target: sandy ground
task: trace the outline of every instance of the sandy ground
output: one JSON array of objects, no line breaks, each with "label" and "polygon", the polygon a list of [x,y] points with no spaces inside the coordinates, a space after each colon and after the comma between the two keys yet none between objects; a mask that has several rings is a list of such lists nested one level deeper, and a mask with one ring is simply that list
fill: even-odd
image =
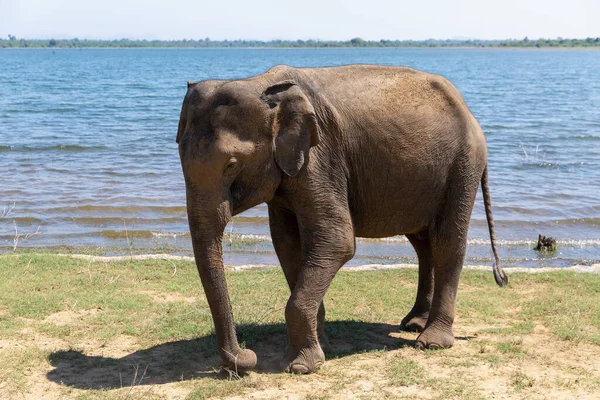
[{"label": "sandy ground", "polygon": [[[174,370],[170,353],[176,353],[178,344],[157,346],[149,349],[140,349],[134,338],[122,335],[101,346],[93,342],[83,342],[76,346],[78,351],[49,364],[33,367],[28,371],[26,390],[21,393],[4,392],[0,382],[0,398],[33,399],[85,398],[89,388],[106,390],[91,392],[94,398],[152,398],[185,399],[193,392],[198,396],[238,399],[294,399],[433,398],[540,399],[600,399],[600,359],[597,346],[557,341],[541,324],[530,334],[511,339],[514,349],[498,350],[500,341],[508,338],[480,333],[484,326],[462,326],[455,333],[459,339],[454,347],[445,351],[425,352],[416,350],[409,346],[417,334],[392,332],[385,335],[385,328],[373,333],[374,347],[382,350],[331,359],[316,373],[310,376],[293,376],[276,372],[281,348],[272,344],[284,342],[284,337],[268,337],[255,348],[260,360],[257,370],[239,381],[223,382],[214,367],[219,361],[213,358],[189,357]],[[70,348],[65,342],[38,334],[33,336],[25,329],[21,341],[0,340],[0,352],[13,349],[36,348],[53,352]],[[60,312],[47,317],[55,324],[65,324],[82,317],[81,313]],[[212,380],[216,386],[227,383],[226,391],[220,388],[194,392],[194,384],[200,380]]]}]

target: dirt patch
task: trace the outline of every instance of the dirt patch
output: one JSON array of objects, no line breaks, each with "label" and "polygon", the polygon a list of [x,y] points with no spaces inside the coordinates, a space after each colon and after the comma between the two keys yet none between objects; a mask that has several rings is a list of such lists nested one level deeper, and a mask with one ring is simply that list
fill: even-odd
[{"label": "dirt patch", "polygon": [[27,327],[20,330],[21,336],[21,340],[18,342],[14,342],[14,345],[20,348],[30,348],[35,347],[44,350],[53,350],[60,349],[66,346],[67,342],[61,339],[46,335],[37,331],[31,327]]},{"label": "dirt patch", "polygon": [[149,290],[142,290],[137,292],[139,293],[150,296],[154,301],[160,303],[179,302],[183,302],[189,304],[195,303],[199,301],[199,297],[189,297],[176,293],[162,293]]},{"label": "dirt patch", "polygon": [[51,399],[58,399],[63,397],[64,393],[63,389],[60,385],[45,379],[45,374],[38,372],[34,372],[27,378],[27,389],[23,392],[19,398],[26,400]]},{"label": "dirt patch", "polygon": [[94,309],[84,310],[69,310],[57,312],[50,315],[45,318],[44,322],[52,323],[58,326],[63,326],[72,324],[77,321],[81,321],[85,318],[91,315],[95,315],[103,311],[99,307]]},{"label": "dirt patch", "polygon": [[140,348],[138,340],[134,337],[126,335],[120,335],[115,338],[107,342],[100,342],[96,340],[86,341],[79,343],[74,348],[78,349],[91,356],[111,358],[119,358],[124,357]]},{"label": "dirt patch", "polygon": [[12,349],[25,348],[25,346],[23,343],[11,340],[0,340],[0,351],[8,349]]}]

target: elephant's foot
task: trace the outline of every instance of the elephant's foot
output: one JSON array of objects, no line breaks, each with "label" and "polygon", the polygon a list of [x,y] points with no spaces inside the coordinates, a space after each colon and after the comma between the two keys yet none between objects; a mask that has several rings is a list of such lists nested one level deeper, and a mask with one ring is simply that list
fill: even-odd
[{"label": "elephant's foot", "polygon": [[313,347],[304,348],[298,351],[291,345],[288,345],[286,353],[280,364],[280,368],[285,372],[297,374],[308,374],[313,372],[323,365],[325,360],[325,356],[323,351],[318,344]]},{"label": "elephant's foot", "polygon": [[400,330],[404,331],[413,332],[423,332],[425,328],[428,319],[429,313],[422,313],[418,314],[411,311],[402,321],[400,325]]},{"label": "elephant's foot", "polygon": [[429,325],[418,337],[416,342],[415,347],[419,349],[440,349],[453,347],[452,346],[454,342],[454,337],[453,332],[451,327],[445,328],[439,328],[434,325]]},{"label": "elephant's foot", "polygon": [[252,350],[248,349],[243,349],[235,355],[229,352],[225,352],[223,356],[223,367],[240,375],[244,372],[250,371],[255,367],[257,363],[257,359],[256,355]]}]

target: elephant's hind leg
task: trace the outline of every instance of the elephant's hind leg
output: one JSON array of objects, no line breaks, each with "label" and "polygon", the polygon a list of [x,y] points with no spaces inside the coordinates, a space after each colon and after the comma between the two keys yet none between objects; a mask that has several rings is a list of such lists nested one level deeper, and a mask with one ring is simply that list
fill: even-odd
[{"label": "elephant's hind leg", "polygon": [[432,242],[432,256],[434,267],[434,288],[431,308],[427,322],[422,332],[417,339],[417,347],[424,348],[447,348],[452,346],[454,342],[453,325],[455,314],[456,295],[466,247],[466,240],[462,243],[458,240],[441,240]]},{"label": "elephant's hind leg", "polygon": [[413,246],[417,254],[419,263],[418,288],[414,306],[401,322],[400,329],[406,331],[410,331],[423,332],[428,319],[432,302],[434,287],[434,283],[433,264],[431,250],[431,246],[428,232],[426,231],[418,235],[412,234],[405,235]]},{"label": "elephant's hind leg", "polygon": [[428,320],[424,330],[417,339],[417,347],[426,348],[447,348],[452,346],[454,342],[453,327],[457,289],[466,251],[467,235],[471,213],[478,186],[478,180],[472,177],[481,175],[473,174],[466,176],[461,176],[448,185],[449,189],[442,209],[429,229],[429,234],[431,249],[431,257],[433,264],[434,286],[432,302]]}]

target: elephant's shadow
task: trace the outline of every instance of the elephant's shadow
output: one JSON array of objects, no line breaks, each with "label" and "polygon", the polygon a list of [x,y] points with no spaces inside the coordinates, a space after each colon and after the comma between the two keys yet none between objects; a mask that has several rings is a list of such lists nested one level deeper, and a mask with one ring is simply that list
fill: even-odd
[{"label": "elephant's shadow", "polygon": [[[55,352],[50,355],[50,362],[55,368],[46,375],[48,379],[57,383],[83,389],[114,389],[136,385],[153,385],[205,377],[216,378],[220,376],[220,359],[216,352],[216,340],[214,334],[195,339],[168,342],[135,352],[120,358],[89,356],[79,351],[72,350]],[[390,333],[397,331],[399,326],[355,321],[328,321],[325,326],[330,342],[331,350],[327,355],[328,359],[337,358],[372,350],[391,350],[414,345],[414,341],[390,336]],[[281,324],[268,324],[266,325],[242,325],[237,327],[240,340],[245,340],[249,347],[256,351],[258,358],[257,373],[279,373],[278,365],[286,343],[285,326]]]}]

